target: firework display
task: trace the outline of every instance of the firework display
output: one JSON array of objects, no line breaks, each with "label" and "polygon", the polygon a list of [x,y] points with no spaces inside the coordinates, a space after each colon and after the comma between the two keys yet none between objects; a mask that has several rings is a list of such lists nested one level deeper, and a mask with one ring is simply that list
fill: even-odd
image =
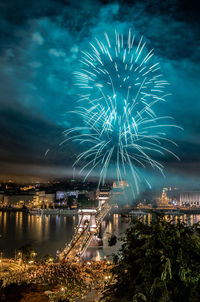
[{"label": "firework display", "polygon": [[170,143],[175,145],[177,144],[168,138],[166,130],[169,127],[178,127],[172,123],[172,117],[168,116],[159,116],[156,112],[156,107],[159,102],[165,102],[168,95],[167,89],[169,84],[164,78],[160,70],[159,62],[155,62],[155,58],[153,50],[147,51],[146,44],[142,36],[139,40],[132,34],[130,29],[126,36],[117,32],[109,37],[107,33],[104,34],[104,38],[100,40],[96,39],[89,47],[89,51],[82,51],[82,55],[80,61],[81,66],[79,71],[75,72],[76,84],[79,95],[76,109],[74,113],[81,117],[83,126],[71,128],[64,132],[65,137],[60,146],[71,139],[85,147],[84,151],[78,154],[73,166],[81,165],[81,172],[85,172],[85,180],[95,168],[100,169],[99,176],[99,185],[104,183],[111,168],[115,171],[115,177],[117,180],[132,179],[131,181],[134,193],[138,194],[140,181],[144,181],[150,185],[146,178],[143,176],[141,171],[148,166],[158,170],[163,173],[163,165],[159,162],[157,158],[167,153],[179,158],[165,146]]}]

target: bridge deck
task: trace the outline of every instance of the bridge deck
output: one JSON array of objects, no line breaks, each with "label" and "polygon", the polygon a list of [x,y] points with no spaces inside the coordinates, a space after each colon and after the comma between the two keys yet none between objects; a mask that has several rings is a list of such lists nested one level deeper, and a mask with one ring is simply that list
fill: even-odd
[{"label": "bridge deck", "polygon": [[84,228],[79,228],[79,225],[71,241],[62,252],[59,257],[61,261],[62,260],[75,261],[79,259],[84,253],[89,245],[94,235],[98,233],[100,225],[106,215],[110,210],[110,206],[106,201],[105,203],[101,209],[97,209],[96,218],[95,216],[96,222],[96,229],[91,231],[90,227],[90,223],[85,224]]}]

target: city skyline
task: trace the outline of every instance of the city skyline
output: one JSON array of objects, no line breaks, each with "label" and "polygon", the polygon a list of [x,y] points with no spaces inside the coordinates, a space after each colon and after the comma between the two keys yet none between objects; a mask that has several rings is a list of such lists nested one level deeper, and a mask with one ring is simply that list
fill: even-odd
[{"label": "city skyline", "polygon": [[[0,157],[1,175],[2,180],[6,176],[25,178],[39,178],[70,177],[74,174],[71,165],[74,153],[80,151],[78,146],[71,148],[66,146],[60,149],[59,144],[62,140],[62,131],[71,127],[79,125],[79,120],[70,116],[67,112],[74,109],[74,105],[77,98],[72,73],[77,68],[81,50],[96,36],[115,27],[120,30],[127,30],[130,26],[137,35],[144,35],[149,47],[155,49],[156,58],[160,63],[165,77],[171,84],[169,90],[172,95],[161,113],[175,117],[176,123],[184,128],[183,132],[171,131],[170,136],[178,143],[179,147],[173,150],[181,158],[180,162],[166,157],[162,159],[165,166],[166,179],[160,180],[160,175],[150,174],[154,185],[161,182],[171,183],[184,185],[191,181],[191,185],[197,187],[200,179],[199,172],[199,120],[198,116],[199,106],[198,100],[199,96],[199,28],[198,11],[194,2],[178,1],[167,1],[158,5],[156,1],[151,1],[147,4],[136,1],[128,2],[117,1],[99,2],[87,1],[82,4],[75,1],[63,2],[43,1],[40,7],[32,3],[25,4],[20,1],[16,3],[11,0],[2,6],[1,13],[1,69],[0,123],[1,131]],[[45,156],[47,149],[52,150]]]},{"label": "city skyline", "polygon": [[42,0],[38,1],[20,0],[0,1],[0,255],[0,301],[15,302],[49,301],[104,302],[153,301],[200,302],[200,121],[199,117],[200,107],[200,10],[197,0],[82,0]]}]

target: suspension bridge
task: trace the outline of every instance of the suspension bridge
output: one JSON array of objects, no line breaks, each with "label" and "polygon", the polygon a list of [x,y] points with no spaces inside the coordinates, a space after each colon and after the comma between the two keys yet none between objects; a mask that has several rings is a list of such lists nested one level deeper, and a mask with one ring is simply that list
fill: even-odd
[{"label": "suspension bridge", "polygon": [[59,259],[62,261],[78,261],[83,255],[93,239],[96,237],[99,232],[101,223],[109,211],[110,211],[111,207],[108,202],[109,198],[109,192],[104,191],[100,193],[98,198],[99,202],[97,209],[82,209],[78,211],[79,222],[77,226],[73,237],[70,243],[66,245],[66,246],[63,250],[59,255]]}]

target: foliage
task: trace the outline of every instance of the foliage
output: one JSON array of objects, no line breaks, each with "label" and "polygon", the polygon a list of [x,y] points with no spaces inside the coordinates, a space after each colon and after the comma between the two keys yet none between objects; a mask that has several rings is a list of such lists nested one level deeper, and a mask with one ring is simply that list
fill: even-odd
[{"label": "foliage", "polygon": [[156,217],[149,225],[145,224],[141,221],[137,220],[133,221],[131,227],[127,230],[125,238],[119,255],[116,259],[116,265],[112,271],[115,281],[106,288],[104,294],[103,301],[123,302],[146,302],[144,301],[153,302],[173,302],[200,302],[200,234],[199,225],[187,226],[179,221],[175,226],[171,221],[167,221],[162,217]]},{"label": "foliage", "polygon": [[111,246],[115,245],[117,241],[117,237],[114,235],[113,235],[109,238],[108,243],[108,245]]}]

